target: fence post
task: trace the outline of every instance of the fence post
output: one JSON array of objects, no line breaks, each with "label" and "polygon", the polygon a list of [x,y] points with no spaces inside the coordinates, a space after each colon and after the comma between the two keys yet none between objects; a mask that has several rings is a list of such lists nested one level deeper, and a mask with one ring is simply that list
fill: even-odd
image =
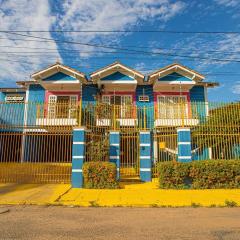
[{"label": "fence post", "polygon": [[178,151],[178,162],[190,162],[192,161],[191,150],[191,132],[190,128],[184,127],[186,128],[180,127],[177,129],[177,133]]},{"label": "fence post", "polygon": [[79,118],[78,122],[78,126],[81,126],[82,124],[82,120],[81,122],[82,118],[82,100],[80,100],[79,103],[79,111],[78,120]]},{"label": "fence post", "polygon": [[83,177],[82,168],[85,158],[85,128],[75,128],[74,130],[73,128],[73,133],[72,152],[72,187],[75,188],[82,188],[83,186]]},{"label": "fence post", "polygon": [[140,179],[145,182],[150,182],[152,177],[152,172],[151,153],[151,136],[150,131],[141,131],[140,134]]},{"label": "fence post", "polygon": [[120,177],[120,133],[117,131],[110,131],[109,136],[109,156],[110,162],[114,163],[116,164],[117,172],[117,179],[121,178]]}]

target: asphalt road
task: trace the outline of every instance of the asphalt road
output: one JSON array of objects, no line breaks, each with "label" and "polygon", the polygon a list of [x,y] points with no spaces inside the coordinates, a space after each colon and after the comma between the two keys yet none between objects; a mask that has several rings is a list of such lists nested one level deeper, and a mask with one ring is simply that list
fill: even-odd
[{"label": "asphalt road", "polygon": [[[90,208],[66,207],[58,206],[54,207],[50,206],[46,207],[34,206],[1,206],[0,209],[3,213],[0,214],[0,239],[86,239],[105,239],[103,240],[135,239],[139,240],[146,239],[162,239],[166,240],[177,239],[192,239],[196,240],[200,239],[209,240],[213,239],[222,240],[240,240],[240,208],[96,208]],[[11,210],[9,212],[3,211],[7,209]]]}]

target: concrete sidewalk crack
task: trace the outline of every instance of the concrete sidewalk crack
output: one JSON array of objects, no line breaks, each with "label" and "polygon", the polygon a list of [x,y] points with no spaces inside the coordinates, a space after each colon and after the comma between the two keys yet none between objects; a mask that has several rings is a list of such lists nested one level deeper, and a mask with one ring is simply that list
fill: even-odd
[{"label": "concrete sidewalk crack", "polygon": [[59,203],[60,202],[62,197],[68,193],[71,189],[71,186],[70,188],[60,195],[58,197],[55,201],[54,199],[54,202]]}]

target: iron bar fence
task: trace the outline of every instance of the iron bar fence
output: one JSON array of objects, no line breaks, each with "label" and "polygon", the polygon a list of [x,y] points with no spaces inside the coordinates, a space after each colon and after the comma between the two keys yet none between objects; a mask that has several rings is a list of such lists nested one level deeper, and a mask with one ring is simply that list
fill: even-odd
[{"label": "iron bar fence", "polygon": [[240,103],[188,102],[166,102],[160,101],[154,104],[116,105],[97,102],[93,103],[83,101],[72,103],[0,103],[0,182],[13,182],[28,181],[33,182],[70,182],[71,172],[71,163],[72,131],[74,127],[85,126],[87,130],[86,137],[86,161],[109,161],[109,135],[109,130],[116,130],[120,132],[121,140],[120,145],[120,158],[122,166],[120,170],[123,175],[139,174],[139,145],[138,134],[140,130],[150,131],[152,135],[152,168],[153,177],[157,176],[158,163],[165,161],[176,161],[178,156],[177,141],[177,127],[187,127],[191,129],[191,142],[192,160],[220,159],[218,160],[240,159]]}]

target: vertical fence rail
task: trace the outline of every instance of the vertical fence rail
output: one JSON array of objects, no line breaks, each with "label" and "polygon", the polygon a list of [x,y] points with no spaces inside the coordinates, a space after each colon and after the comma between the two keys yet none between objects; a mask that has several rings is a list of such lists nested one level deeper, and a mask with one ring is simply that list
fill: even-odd
[{"label": "vertical fence rail", "polygon": [[152,171],[153,177],[157,177],[158,169],[158,164],[162,162],[171,161],[176,161],[178,152],[177,151],[177,135],[176,128],[174,127],[169,127],[167,128],[160,128],[156,131],[155,132],[153,136],[153,167]]},{"label": "vertical fence rail", "polygon": [[59,133],[59,132],[1,132],[0,139],[0,144],[1,148],[0,155],[0,182],[17,182],[40,183],[69,183],[71,175],[71,157],[72,137],[72,133],[66,132]]}]

